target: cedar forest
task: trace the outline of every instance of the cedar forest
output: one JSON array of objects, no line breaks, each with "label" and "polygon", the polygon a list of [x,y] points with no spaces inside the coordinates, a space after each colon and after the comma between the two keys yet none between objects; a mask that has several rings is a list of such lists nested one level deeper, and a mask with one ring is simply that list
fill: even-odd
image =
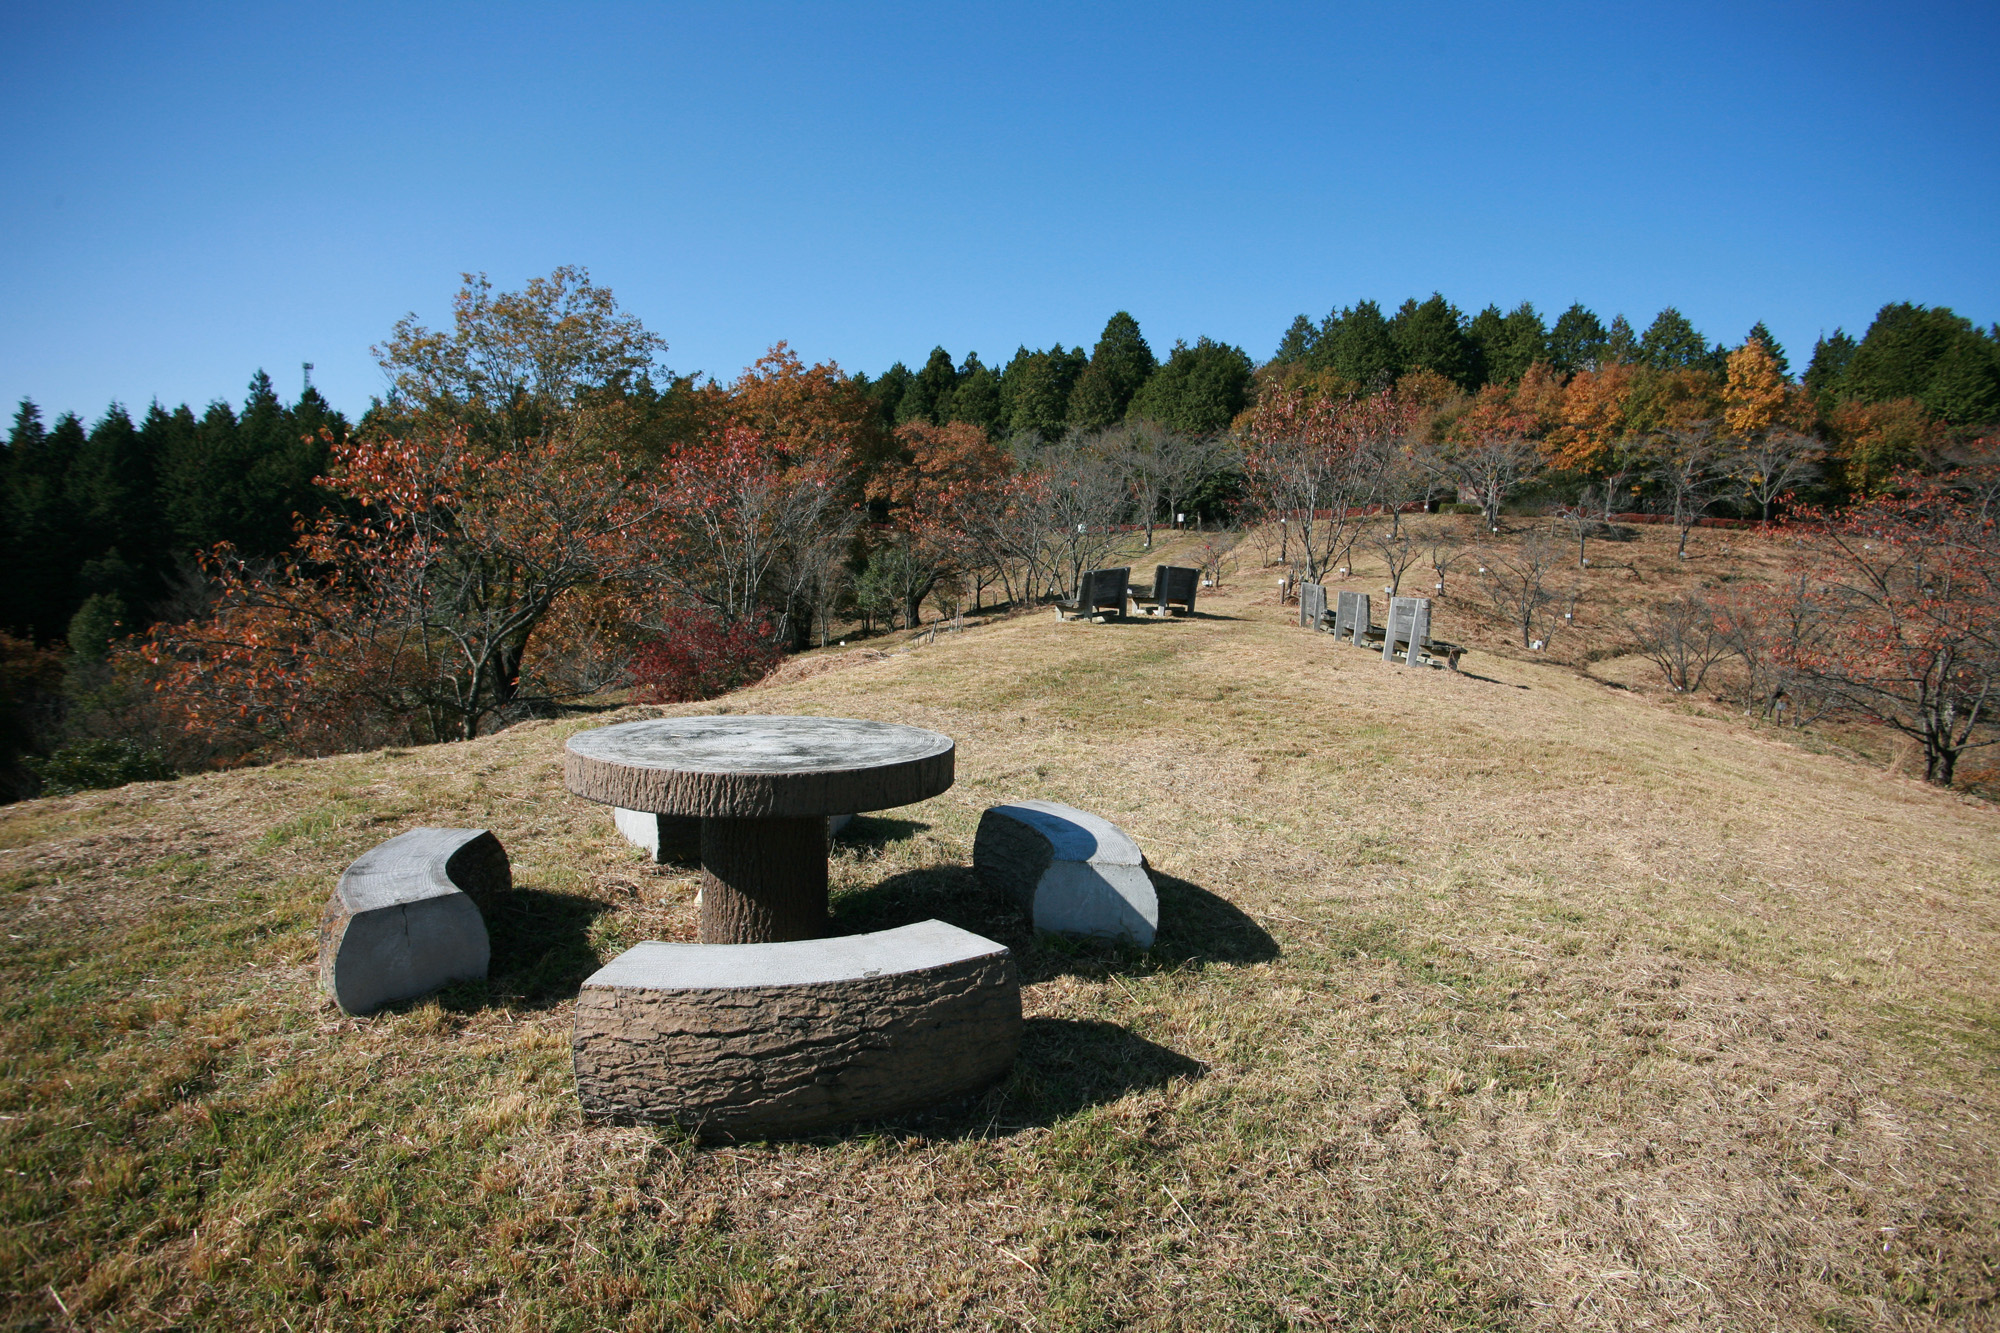
[{"label": "cedar forest", "polygon": [[[1505,514],[1551,517],[1580,544],[1625,513],[1657,514],[1680,532],[1717,516],[1774,524],[1796,544],[1797,575],[1789,589],[1672,607],[1633,627],[1633,648],[1686,675],[1693,643],[1728,644],[1744,665],[1748,701],[1870,719],[1916,739],[1930,780],[1950,784],[1960,755],[1996,739],[1990,711],[2000,679],[2000,446],[2000,334],[1938,307],[1885,305],[1862,336],[1822,337],[1800,376],[1761,323],[1735,344],[1711,343],[1672,307],[1639,330],[1575,304],[1549,324],[1531,305],[1467,316],[1438,294],[1386,314],[1372,300],[1290,325],[1267,363],[1206,336],[1157,358],[1130,314],[1113,314],[1093,348],[1020,349],[1000,368],[941,349],[875,378],[802,362],[783,342],[727,384],[664,370],[665,344],[580,270],[565,268],[509,294],[468,276],[446,331],[403,320],[376,351],[391,388],[353,423],[309,387],[288,406],[260,370],[242,407],[109,409],[93,424],[19,405],[0,465],[0,796],[6,799],[302,754],[470,737],[618,686],[658,701],[705,697],[757,679],[791,651],[972,608],[1031,605],[1069,590],[1137,526],[1285,522],[1295,575],[1316,581],[1346,560],[1369,516],[1447,507],[1499,530]],[[1556,553],[1530,541],[1517,563],[1490,572],[1528,647],[1560,600],[1542,590]]]}]

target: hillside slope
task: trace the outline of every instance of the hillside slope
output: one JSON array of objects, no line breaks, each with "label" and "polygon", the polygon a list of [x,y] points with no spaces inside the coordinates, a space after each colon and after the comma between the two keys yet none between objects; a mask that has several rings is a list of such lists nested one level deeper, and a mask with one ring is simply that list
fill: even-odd
[{"label": "hillside slope", "polygon": [[[35,802],[0,810],[0,964],[8,998],[0,1120],[9,1326],[579,1328],[704,1326],[1035,1327],[1967,1327],[1994,1323],[2000,1157],[2000,810],[1545,664],[1474,654],[1464,675],[1398,669],[1300,630],[1258,576],[1203,602],[1197,621],[1097,626],[1026,614],[898,653],[863,648],[711,704],[518,727],[475,742],[299,763]],[[693,876],[648,865],[559,780],[563,737],[625,716],[719,710],[885,717],[956,737],[958,786],[924,805],[861,820],[833,861],[839,931],[938,916],[1005,941],[1020,954],[1030,1026],[1016,1071],[988,1096],[930,1117],[802,1142],[699,1149],[671,1134],[581,1125],[568,1075],[568,1001],[595,963],[640,938],[691,938]],[[367,1021],[342,1017],[314,993],[312,927],[338,872],[368,845],[415,824],[491,827],[513,856],[517,890],[486,907],[496,941],[493,981]],[[1087,806],[1129,829],[1159,872],[1164,929],[1150,954],[1037,941],[966,869],[980,809],[1031,795]]]}]

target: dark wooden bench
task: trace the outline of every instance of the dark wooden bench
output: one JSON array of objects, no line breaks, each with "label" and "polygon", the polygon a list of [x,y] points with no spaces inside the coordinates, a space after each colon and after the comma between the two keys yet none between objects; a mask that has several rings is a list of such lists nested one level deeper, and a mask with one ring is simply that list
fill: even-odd
[{"label": "dark wooden bench", "polygon": [[1142,598],[1133,590],[1134,600],[1150,603],[1145,609],[1150,615],[1163,616],[1178,610],[1189,615],[1193,615],[1201,571],[1191,568],[1160,565],[1155,568],[1153,585],[1148,595]]},{"label": "dark wooden bench", "polygon": [[1464,647],[1430,638],[1431,598],[1391,598],[1388,622],[1382,633],[1383,659],[1385,663],[1394,663],[1400,650],[1404,666],[1414,666],[1422,658],[1456,671]]},{"label": "dark wooden bench", "polygon": [[1316,631],[1321,630],[1327,615],[1327,594],[1324,585],[1313,582],[1301,582],[1299,589],[1299,622],[1301,626]]},{"label": "dark wooden bench", "polygon": [[1058,603],[1057,613],[1059,619],[1070,617],[1081,618],[1122,617],[1125,613],[1129,592],[1129,566],[1089,571],[1082,575],[1076,599]]},{"label": "dark wooden bench", "polygon": [[1381,641],[1382,631],[1372,625],[1370,600],[1367,594],[1343,590],[1336,595],[1333,630],[1336,641],[1351,642],[1358,646],[1366,646]]}]

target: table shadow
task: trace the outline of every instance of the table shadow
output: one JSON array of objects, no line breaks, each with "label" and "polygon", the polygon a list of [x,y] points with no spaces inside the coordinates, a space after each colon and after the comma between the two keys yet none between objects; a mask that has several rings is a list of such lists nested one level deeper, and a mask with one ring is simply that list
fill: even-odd
[{"label": "table shadow", "polygon": [[846,846],[878,850],[892,843],[905,841],[919,833],[928,830],[932,825],[920,821],[858,813],[838,834],[829,839],[832,846]]},{"label": "table shadow", "polygon": [[1035,931],[1020,908],[1003,894],[988,887],[969,866],[942,864],[893,875],[867,888],[841,893],[831,901],[830,935],[849,935],[888,929],[935,918],[1003,944],[1013,951],[1023,984],[1032,984],[1065,975],[1100,976],[1116,973],[1133,974],[1217,964],[1247,964],[1275,959],[1281,953],[1275,940],[1255,920],[1217,894],[1197,884],[1149,869],[1160,903],[1160,925],[1153,947],[1144,950],[1128,943],[1073,938]]}]

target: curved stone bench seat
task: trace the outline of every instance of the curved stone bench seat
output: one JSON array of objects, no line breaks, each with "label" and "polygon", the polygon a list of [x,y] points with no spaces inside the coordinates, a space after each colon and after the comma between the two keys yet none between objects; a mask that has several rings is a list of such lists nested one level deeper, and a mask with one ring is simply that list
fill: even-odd
[{"label": "curved stone bench seat", "polygon": [[503,891],[511,886],[511,871],[505,851],[492,833],[487,830],[418,828],[380,844],[356,860],[342,876],[325,909],[318,934],[320,986],[349,1014],[365,1014],[388,1004],[421,996],[452,982],[485,978],[490,960],[490,942],[483,918],[466,891]]},{"label": "curved stone bench seat", "polygon": [[1022,1021],[1017,974],[1008,948],[932,919],[900,928],[849,937],[768,943],[710,945],[645,942],[627,950],[585,981],[576,1005],[573,1054],[578,1095],[587,1116],[616,1122],[675,1123],[715,1138],[801,1133],[860,1119],[900,1113],[984,1087],[1008,1069],[1018,1049]]},{"label": "curved stone bench seat", "polygon": [[982,880],[1012,897],[1030,916],[1035,929],[1066,934],[1127,940],[1143,948],[1153,945],[1159,920],[1158,898],[1138,845],[1118,827],[1091,813],[1054,802],[1031,800],[985,809],[975,836],[974,865]]}]

